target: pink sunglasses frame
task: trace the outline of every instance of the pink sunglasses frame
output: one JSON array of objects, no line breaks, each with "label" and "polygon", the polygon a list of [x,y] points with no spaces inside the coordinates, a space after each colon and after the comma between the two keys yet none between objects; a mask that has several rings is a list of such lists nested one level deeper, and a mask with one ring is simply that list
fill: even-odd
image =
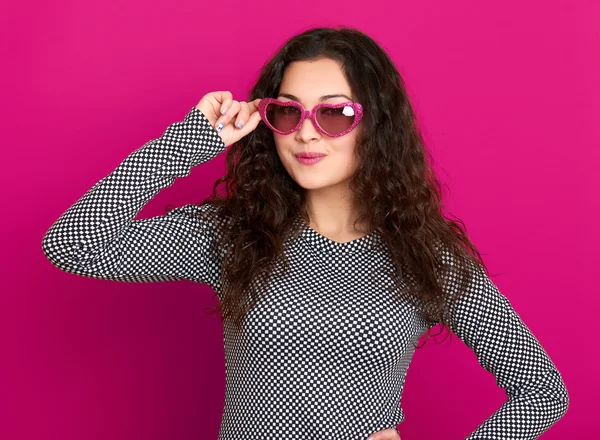
[{"label": "pink sunglasses frame", "polygon": [[[356,127],[362,118],[363,114],[363,108],[359,103],[351,102],[339,103],[335,104],[323,103],[318,104],[310,111],[305,109],[299,102],[293,101],[281,101],[274,98],[263,98],[259,103],[259,113],[262,120],[271,130],[281,135],[285,135],[290,134],[298,130],[301,126],[305,119],[310,118],[318,131],[329,137],[336,138],[345,135]],[[334,135],[327,132],[320,126],[316,118],[316,113],[318,109],[323,107],[330,108],[341,108],[339,107],[351,106],[355,112],[353,124],[342,132]],[[279,130],[272,126],[267,119],[266,112],[267,106],[272,103],[284,106],[294,106],[300,109],[301,115],[299,122],[293,129],[284,132]]]}]

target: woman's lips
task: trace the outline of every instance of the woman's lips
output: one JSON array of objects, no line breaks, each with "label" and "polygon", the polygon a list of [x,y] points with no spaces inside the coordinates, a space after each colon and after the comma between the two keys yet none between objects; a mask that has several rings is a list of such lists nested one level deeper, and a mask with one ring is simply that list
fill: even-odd
[{"label": "woman's lips", "polygon": [[317,163],[323,159],[325,158],[325,156],[313,157],[312,158],[308,157],[303,157],[295,156],[299,163],[300,163],[304,165],[312,165]]}]

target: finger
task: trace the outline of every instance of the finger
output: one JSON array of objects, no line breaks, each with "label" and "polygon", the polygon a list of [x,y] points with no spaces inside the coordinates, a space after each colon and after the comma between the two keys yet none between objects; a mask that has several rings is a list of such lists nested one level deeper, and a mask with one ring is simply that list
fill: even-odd
[{"label": "finger", "polygon": [[250,116],[247,122],[245,122],[242,128],[238,130],[240,134],[242,137],[248,134],[255,129],[261,120],[260,116],[258,112],[253,112]]},{"label": "finger", "polygon": [[246,102],[240,102],[240,110],[236,117],[235,124],[234,124],[236,128],[241,129],[243,126],[248,120],[250,115],[249,104]]},{"label": "finger", "polygon": [[238,140],[244,137],[254,130],[260,121],[260,115],[256,112],[250,116],[247,122],[243,124],[242,128],[234,128],[234,133],[233,137]]},{"label": "finger", "polygon": [[217,127],[221,124],[223,124],[223,126],[227,125],[235,115],[239,112],[240,108],[240,104],[237,100],[232,100],[231,105],[229,109],[227,109],[226,113],[218,118],[215,125]]},{"label": "finger", "polygon": [[221,91],[215,93],[217,100],[221,103],[220,107],[219,112],[223,116],[226,112],[231,106],[233,100],[232,93],[228,91]]},{"label": "finger", "polygon": [[258,109],[261,98],[256,99],[247,103],[248,112],[249,114],[249,118],[248,122],[250,129],[250,131],[255,129],[258,124],[261,120],[261,118]]},{"label": "finger", "polygon": [[368,436],[367,440],[397,440],[399,439],[399,435],[396,429],[392,428],[388,428],[377,432]]},{"label": "finger", "polygon": [[248,103],[249,107],[249,110],[250,114],[251,114],[258,111],[260,100],[261,102],[261,98],[258,98]]}]

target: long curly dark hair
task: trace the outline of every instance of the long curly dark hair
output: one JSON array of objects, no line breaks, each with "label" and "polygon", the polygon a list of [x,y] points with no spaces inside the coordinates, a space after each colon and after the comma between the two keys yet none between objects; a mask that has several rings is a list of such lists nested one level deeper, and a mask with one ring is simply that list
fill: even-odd
[{"label": "long curly dark hair", "polygon": [[[386,52],[370,37],[357,29],[348,27],[330,28],[319,27],[308,30],[289,39],[263,67],[247,101],[268,97],[277,97],[285,68],[292,62],[326,58],[338,61],[354,95],[365,110],[355,149],[359,159],[359,166],[349,185],[358,202],[360,224],[364,221],[381,234],[395,266],[389,275],[395,280],[396,291],[412,302],[428,325],[426,341],[434,324],[442,323],[441,332],[448,323],[448,298],[458,298],[471,278],[473,265],[485,269],[481,256],[469,239],[461,219],[450,220],[443,212],[440,185],[430,166],[431,158],[426,149],[399,72]],[[227,174],[215,182],[212,194],[199,204],[212,204],[211,215],[216,214],[221,230],[220,247],[223,259],[222,293],[218,308],[223,320],[230,319],[238,328],[265,289],[276,263],[280,260],[287,269],[287,260],[283,251],[286,240],[298,237],[304,225],[294,221],[299,216],[308,224],[308,217],[303,189],[289,175],[278,157],[272,131],[261,121],[254,131],[230,146],[226,156]],[[443,281],[449,279],[455,280],[450,290]],[[218,187],[223,184],[224,194],[219,196]]]}]

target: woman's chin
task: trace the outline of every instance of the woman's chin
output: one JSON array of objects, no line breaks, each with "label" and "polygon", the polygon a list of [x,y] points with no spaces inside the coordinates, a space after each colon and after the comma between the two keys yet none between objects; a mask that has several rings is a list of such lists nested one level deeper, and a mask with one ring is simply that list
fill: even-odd
[{"label": "woman's chin", "polygon": [[331,186],[330,183],[324,181],[320,179],[310,178],[302,178],[298,179],[295,179],[296,183],[304,189],[307,190],[317,190],[325,188]]}]

